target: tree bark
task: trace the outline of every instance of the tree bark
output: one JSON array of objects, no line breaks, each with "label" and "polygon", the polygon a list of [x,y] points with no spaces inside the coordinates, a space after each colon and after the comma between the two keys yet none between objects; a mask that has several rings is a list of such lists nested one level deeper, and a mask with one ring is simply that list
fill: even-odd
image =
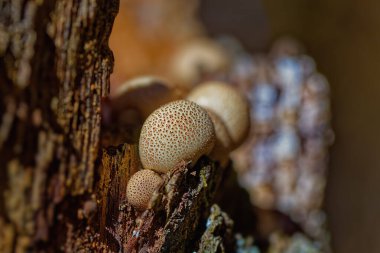
[{"label": "tree bark", "polygon": [[108,45],[108,40],[118,7],[118,0],[8,0],[0,0],[0,179],[0,252],[194,252],[224,252],[233,249],[232,222],[217,206],[210,207],[224,170],[206,158],[201,159],[193,169],[184,163],[165,176],[165,183],[155,194],[148,211],[138,212],[126,201],[125,190],[129,177],[140,168],[136,145],[121,143],[118,147],[102,148],[100,143],[102,98],[107,97],[109,90],[109,78],[113,65],[113,57]]},{"label": "tree bark", "polygon": [[90,0],[86,1],[62,0],[51,1],[15,0],[6,1],[0,0],[0,151],[1,163],[0,176],[1,180],[0,193],[0,252],[24,252],[30,250],[60,251],[67,235],[76,225],[65,222],[71,219],[75,220],[76,212],[85,199],[93,199],[95,180],[95,163],[99,148],[101,99],[109,93],[109,78],[113,64],[113,57],[108,45],[108,40],[118,7],[118,0]]},{"label": "tree bark", "polygon": [[[104,151],[100,171],[100,179],[98,183],[98,217],[99,225],[95,222],[91,222],[92,225],[85,230],[81,230],[75,237],[76,245],[83,245],[85,240],[93,235],[98,235],[102,243],[114,252],[192,252],[200,250],[199,252],[227,252],[234,247],[232,231],[233,222],[216,206],[211,207],[214,197],[221,182],[224,170],[204,156],[193,168],[184,162],[178,165],[176,169],[164,175],[164,183],[154,194],[149,204],[150,209],[143,211],[135,210],[127,201],[125,194],[127,179],[140,167],[135,145],[124,144],[116,148],[110,148]],[[211,247],[212,244],[216,251],[202,251],[202,248]],[[75,251],[79,250],[74,246]]]}]

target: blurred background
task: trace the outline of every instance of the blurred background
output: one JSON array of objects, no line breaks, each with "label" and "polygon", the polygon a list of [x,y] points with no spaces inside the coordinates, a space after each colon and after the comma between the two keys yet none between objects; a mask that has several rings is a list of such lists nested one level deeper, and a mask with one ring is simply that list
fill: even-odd
[{"label": "blurred background", "polygon": [[336,135],[335,142],[330,151],[331,156],[325,204],[332,236],[333,250],[338,253],[359,252],[380,252],[380,203],[379,199],[380,185],[380,133],[380,122],[379,112],[380,104],[380,2],[375,0],[360,1],[354,0],[342,1],[338,0],[320,1],[297,0],[279,1],[259,1],[241,0],[233,1],[205,0],[201,6],[201,16],[210,34],[230,33],[236,36],[253,52],[266,49],[272,40],[282,35],[292,34],[306,46],[308,52],[315,60],[321,73],[325,74],[330,83],[332,96],[332,124]]},{"label": "blurred background", "polygon": [[[326,76],[331,86],[332,108],[332,124],[335,134],[335,142],[330,151],[330,164],[325,201],[325,209],[327,213],[329,228],[332,233],[332,247],[334,252],[342,253],[357,252],[380,252],[380,203],[378,195],[380,191],[380,157],[377,153],[380,149],[380,118],[377,113],[380,106],[380,2],[375,0],[360,1],[356,0],[341,1],[337,0],[323,1],[297,0],[278,1],[259,0],[205,0],[200,2],[197,12],[201,24],[195,23],[190,14],[198,6],[187,3],[180,13],[170,14],[170,11],[181,9],[181,1],[170,1],[166,5],[178,5],[174,8],[168,8],[167,19],[162,25],[153,20],[150,26],[157,26],[155,30],[165,33],[142,35],[149,39],[128,39],[128,37],[141,36],[141,32],[133,19],[128,19],[135,1],[121,1],[120,13],[116,20],[110,43],[115,55],[115,73],[112,77],[112,89],[124,80],[135,75],[144,74],[148,68],[152,74],[166,72],[160,64],[176,45],[187,39],[192,34],[205,33],[213,37],[227,34],[236,37],[250,53],[266,52],[276,38],[285,35],[290,35],[296,38],[306,47],[308,55],[314,58],[320,72]],[[146,11],[151,12],[155,7],[146,6]],[[180,21],[169,17],[180,15]],[[158,60],[154,61],[143,61],[150,57]],[[171,30],[164,26],[169,21]],[[127,60],[133,58],[133,64]],[[175,38],[168,40],[173,34]],[[142,46],[141,41],[148,44]],[[174,23],[180,28],[175,29]],[[203,25],[205,29],[197,27]],[[152,0],[146,3],[153,4]]]}]

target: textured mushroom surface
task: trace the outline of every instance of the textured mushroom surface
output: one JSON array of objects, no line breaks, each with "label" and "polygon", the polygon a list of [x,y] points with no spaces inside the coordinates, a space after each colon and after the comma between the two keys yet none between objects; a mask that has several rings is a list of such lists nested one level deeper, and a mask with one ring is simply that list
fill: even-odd
[{"label": "textured mushroom surface", "polygon": [[224,83],[215,81],[209,81],[197,87],[188,95],[188,99],[213,112],[222,120],[228,131],[232,139],[234,148],[242,143],[248,134],[250,123],[249,105],[246,98],[234,88]]},{"label": "textured mushroom surface", "polygon": [[214,126],[216,139],[214,147],[210,155],[211,158],[216,160],[220,162],[222,166],[225,166],[228,160],[228,155],[229,153],[232,149],[232,140],[225,125],[221,119],[216,114],[209,110],[208,109],[208,113],[212,121]]},{"label": "textured mushroom surface", "polygon": [[201,156],[209,154],[214,146],[215,138],[214,126],[207,112],[200,106],[190,101],[184,100],[178,100],[162,106],[151,114],[144,123],[140,137],[139,146],[140,158],[144,168],[154,170],[161,173],[164,173],[174,168],[179,162],[183,161],[195,163]]},{"label": "textured mushroom surface", "polygon": [[149,170],[144,169],[137,172],[131,177],[128,183],[127,188],[127,198],[129,203],[133,206],[139,209],[146,209],[148,206],[150,200],[153,193],[162,182],[162,178],[155,171]]}]

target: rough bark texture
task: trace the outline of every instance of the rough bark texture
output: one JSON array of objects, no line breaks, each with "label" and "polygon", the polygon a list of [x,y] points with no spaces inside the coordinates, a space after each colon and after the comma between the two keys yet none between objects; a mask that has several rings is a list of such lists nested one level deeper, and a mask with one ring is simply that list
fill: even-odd
[{"label": "rough bark texture", "polygon": [[211,208],[211,213],[207,221],[206,225],[206,229],[201,238],[199,247],[198,252],[231,252],[235,249],[232,247],[235,243],[230,240],[233,238],[233,233],[232,229],[233,225],[233,221],[222,211],[218,205],[213,205]]},{"label": "rough bark texture", "polygon": [[[150,209],[143,211],[136,210],[128,203],[125,194],[127,179],[139,168],[139,164],[135,145],[124,144],[116,148],[109,148],[103,153],[102,164],[100,171],[100,179],[98,183],[98,195],[99,211],[97,215],[100,222],[98,229],[94,223],[86,230],[85,234],[78,234],[73,237],[74,245],[83,245],[83,241],[90,237],[87,232],[104,240],[99,240],[115,252],[192,252],[197,251],[201,236],[202,238],[201,245],[211,243],[218,245],[228,244],[224,248],[233,247],[232,221],[216,207],[212,208],[219,211],[206,221],[210,211],[211,202],[221,181],[224,170],[218,167],[206,158],[201,159],[192,169],[187,163],[179,164],[175,170],[164,175],[164,183],[155,193],[150,203]],[[209,232],[211,224],[214,227],[225,226],[214,237],[213,233],[216,228]],[[204,242],[203,238],[205,233],[210,241]],[[213,216],[221,216],[225,220],[218,220]],[[225,235],[230,241],[220,241]],[[218,250],[206,252],[222,252],[215,246]]]},{"label": "rough bark texture", "polygon": [[223,252],[233,247],[231,220],[215,206],[210,210],[211,203],[224,171],[206,158],[200,160],[193,169],[184,163],[165,176],[165,182],[151,201],[151,209],[140,213],[126,201],[125,190],[129,177],[140,168],[136,145],[122,144],[118,147],[102,149],[100,145],[101,101],[109,92],[109,76],[112,70],[113,58],[108,46],[108,39],[118,7],[118,0],[57,0],[53,1],[33,0],[0,1],[0,194],[0,252],[197,252]]},{"label": "rough bark texture", "polygon": [[0,0],[0,154],[1,160],[0,179],[0,252],[22,252],[41,249],[56,252],[67,234],[79,224],[62,222],[76,218],[76,210],[87,200],[91,202],[93,198],[95,163],[99,146],[101,98],[109,93],[109,76],[112,70],[113,56],[107,44],[113,21],[118,9],[118,0],[90,0],[86,1],[62,0],[51,1],[35,0]]}]

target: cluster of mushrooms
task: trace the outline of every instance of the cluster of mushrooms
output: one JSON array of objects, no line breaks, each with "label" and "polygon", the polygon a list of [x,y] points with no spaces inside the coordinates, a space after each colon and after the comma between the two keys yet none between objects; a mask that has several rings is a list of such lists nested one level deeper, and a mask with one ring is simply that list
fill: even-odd
[{"label": "cluster of mushrooms", "polygon": [[[200,156],[206,155],[225,166],[230,156],[240,185],[249,193],[251,205],[264,211],[264,216],[258,218],[261,228],[272,228],[278,214],[285,215],[302,228],[304,233],[325,244],[326,215],[322,209],[328,164],[328,149],[334,138],[330,123],[330,98],[328,81],[318,70],[314,59],[307,55],[302,45],[289,38],[278,39],[267,53],[250,54],[237,39],[226,35],[211,40],[198,20],[196,12],[197,1],[179,1],[175,4],[160,0],[154,3],[154,12],[148,11],[147,6],[152,7],[150,2],[138,0],[135,4],[121,6],[119,17],[124,13],[123,22],[117,27],[123,32],[113,33],[115,45],[111,46],[120,60],[115,66],[112,84],[112,105],[121,122],[117,125],[131,126],[133,136],[120,140],[110,134],[112,145],[130,141],[139,142],[141,162],[144,169],[134,175],[127,186],[137,193],[128,195],[129,203],[133,202],[133,195],[141,199],[146,195],[141,208],[147,208],[152,189],[161,183],[166,172],[172,170],[175,163],[182,159],[194,164]],[[209,119],[200,122],[212,122],[211,133],[204,125],[200,134],[195,134],[196,128],[188,123],[180,126],[175,117],[162,119],[162,115],[180,107],[178,99],[185,99],[199,105],[206,110]],[[164,77],[167,82],[157,78],[138,78],[123,84],[124,79],[147,73]],[[273,246],[290,244],[282,241],[287,235],[277,237],[272,235],[269,242]],[[242,96],[234,88],[248,96],[250,116],[245,106],[239,105]],[[178,132],[169,125],[182,129],[181,133],[193,131],[187,135],[178,137]],[[175,143],[173,149],[163,148],[165,143]],[[182,148],[197,150],[187,156]],[[207,138],[208,134],[213,141],[207,142],[193,136]],[[292,236],[296,244],[307,240]],[[148,189],[147,185],[152,185],[150,190],[143,194],[141,189]],[[140,15],[130,15],[131,8]],[[151,175],[135,179],[144,173]],[[193,139],[190,146],[185,142],[189,139]],[[242,144],[238,136],[245,136]],[[285,224],[276,224],[284,229]],[[269,252],[284,252],[274,249]],[[124,37],[116,34],[130,34]],[[155,142],[163,135],[161,142]],[[174,101],[179,104],[169,105]]]},{"label": "cluster of mushrooms", "polygon": [[196,86],[189,93],[170,85],[158,77],[141,77],[129,81],[118,87],[112,98],[115,110],[119,111],[120,116],[130,120],[135,119],[143,121],[138,143],[139,153],[142,169],[135,173],[130,179],[127,186],[127,198],[129,203],[137,209],[142,210],[149,208],[149,202],[154,192],[163,182],[162,176],[176,168],[182,162],[186,162],[193,166],[201,156],[207,156],[213,160],[219,162],[220,166],[227,166],[229,153],[236,148],[244,141],[248,134],[250,126],[250,115],[248,102],[244,95],[231,85],[217,81],[207,81]]}]

